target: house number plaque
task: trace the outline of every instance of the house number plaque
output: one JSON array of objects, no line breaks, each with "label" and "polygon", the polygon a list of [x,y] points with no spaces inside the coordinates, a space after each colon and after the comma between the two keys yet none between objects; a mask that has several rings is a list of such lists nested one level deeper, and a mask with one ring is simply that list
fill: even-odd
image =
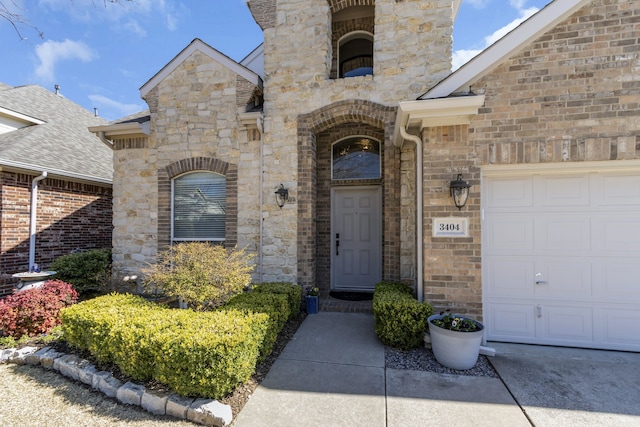
[{"label": "house number plaque", "polygon": [[448,217],[446,218],[433,218],[433,222],[432,233],[433,237],[469,237],[468,228],[468,218],[454,217]]}]

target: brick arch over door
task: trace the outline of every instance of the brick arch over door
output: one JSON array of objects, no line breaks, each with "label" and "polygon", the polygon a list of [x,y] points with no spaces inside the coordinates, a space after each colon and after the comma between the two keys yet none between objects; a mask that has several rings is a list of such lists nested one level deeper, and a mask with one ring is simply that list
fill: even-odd
[{"label": "brick arch over door", "polygon": [[171,181],[176,177],[185,173],[199,171],[205,171],[217,173],[226,177],[226,208],[225,247],[234,247],[237,243],[237,216],[238,211],[237,202],[237,165],[227,163],[218,159],[205,157],[195,157],[180,160],[158,170],[158,251],[164,251],[170,246],[171,230]]},{"label": "brick arch over door", "polygon": [[359,6],[375,6],[375,0],[328,0],[329,5],[331,13],[336,13],[342,10],[350,7]]},{"label": "brick arch over door", "polygon": [[317,240],[316,209],[318,198],[318,145],[317,136],[326,131],[344,126],[352,126],[359,124],[363,126],[378,129],[383,137],[381,141],[383,148],[383,177],[381,181],[383,188],[383,215],[385,219],[383,227],[383,278],[388,279],[399,279],[400,249],[400,229],[399,225],[400,197],[400,152],[394,145],[392,139],[397,108],[363,100],[339,101],[307,114],[298,116],[298,195],[298,283],[304,286],[317,284]]}]

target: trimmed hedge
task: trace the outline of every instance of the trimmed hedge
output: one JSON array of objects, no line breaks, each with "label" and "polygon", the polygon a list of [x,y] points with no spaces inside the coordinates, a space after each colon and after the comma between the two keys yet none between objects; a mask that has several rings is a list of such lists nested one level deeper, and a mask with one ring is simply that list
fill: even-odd
[{"label": "trimmed hedge", "polygon": [[290,312],[289,319],[293,319],[297,317],[300,311],[302,299],[302,287],[294,283],[282,282],[269,282],[265,283],[252,285],[252,292],[262,293],[285,294],[288,299]]},{"label": "trimmed hedge", "polygon": [[182,395],[221,399],[238,385],[247,381],[253,372],[273,320],[264,313],[249,313],[245,310],[232,309],[214,312],[198,312],[165,308],[146,301],[140,296],[112,294],[78,304],[62,311],[64,337],[71,345],[84,350],[89,350],[99,362],[112,362],[117,364],[124,373],[137,380],[156,379]]},{"label": "trimmed hedge", "polygon": [[418,347],[423,345],[424,335],[428,327],[427,319],[433,312],[432,306],[427,303],[420,303],[414,298],[412,289],[404,283],[390,282],[382,282],[376,285],[373,298],[374,328],[375,332],[383,344],[388,346],[406,350]]},{"label": "trimmed hedge", "polygon": [[267,330],[260,351],[260,361],[264,360],[271,352],[279,334],[290,316],[290,310],[289,301],[286,294],[260,292],[250,292],[233,297],[227,304],[219,309],[221,311],[238,310],[250,314],[261,313],[267,315],[269,320]]}]

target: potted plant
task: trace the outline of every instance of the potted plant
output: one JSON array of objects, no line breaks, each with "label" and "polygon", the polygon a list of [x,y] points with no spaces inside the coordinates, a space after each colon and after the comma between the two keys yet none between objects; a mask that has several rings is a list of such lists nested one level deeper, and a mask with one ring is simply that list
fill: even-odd
[{"label": "potted plant", "polygon": [[319,305],[319,287],[313,287],[308,290],[305,298],[306,302],[306,310],[308,314],[317,314]]},{"label": "potted plant", "polygon": [[484,327],[481,323],[473,319],[452,313],[448,310],[439,314],[433,315],[428,318],[428,326],[432,349],[434,355],[437,361],[444,366],[452,369],[461,370],[471,369],[476,364],[478,357],[482,340]]}]

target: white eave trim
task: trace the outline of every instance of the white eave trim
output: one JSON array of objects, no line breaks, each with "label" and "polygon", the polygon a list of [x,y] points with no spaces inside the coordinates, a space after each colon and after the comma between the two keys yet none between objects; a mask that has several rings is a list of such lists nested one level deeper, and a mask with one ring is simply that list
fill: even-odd
[{"label": "white eave trim", "polygon": [[15,111],[0,107],[0,115],[4,115],[19,121],[23,121],[37,125],[47,123],[41,120]]},{"label": "white eave trim", "polygon": [[78,173],[37,165],[19,162],[0,158],[0,169],[5,167],[22,171],[34,172],[39,174],[45,169],[48,173],[48,178],[56,178],[69,179],[94,184],[98,183],[112,185],[113,181],[109,179]]},{"label": "white eave trim", "polygon": [[199,39],[195,39],[154,76],[140,88],[141,97],[144,98],[148,93],[152,89],[174,71],[178,67],[190,56],[196,51],[200,51],[214,60],[237,74],[256,86],[262,87],[262,80],[257,74],[216,50]]},{"label": "white eave trim", "polygon": [[148,136],[150,133],[149,121],[146,121],[141,123],[135,122],[116,124],[95,126],[87,128],[89,131],[95,134],[102,132],[106,137],[110,137],[126,135],[138,135],[143,134]]},{"label": "white eave trim", "polygon": [[484,105],[485,99],[485,95],[472,95],[456,97],[399,102],[394,133],[395,137],[394,140],[396,145],[401,145],[403,138],[401,138],[400,127],[414,132],[418,132],[427,127],[460,125],[465,124],[469,124],[473,118],[478,114],[478,110]]},{"label": "white eave trim", "polygon": [[258,128],[257,123],[262,117],[262,112],[258,111],[253,112],[249,112],[239,113],[238,116],[239,124],[249,129],[252,128]]},{"label": "white eave trim", "polygon": [[460,8],[462,0],[453,0],[453,20],[455,21],[456,18]]},{"label": "white eave trim", "polygon": [[443,98],[455,93],[467,93],[471,85],[489,73],[505,60],[570,16],[579,9],[588,4],[591,0],[554,0],[538,12],[525,21],[509,33],[490,46],[424,94],[419,99],[428,99]]}]

